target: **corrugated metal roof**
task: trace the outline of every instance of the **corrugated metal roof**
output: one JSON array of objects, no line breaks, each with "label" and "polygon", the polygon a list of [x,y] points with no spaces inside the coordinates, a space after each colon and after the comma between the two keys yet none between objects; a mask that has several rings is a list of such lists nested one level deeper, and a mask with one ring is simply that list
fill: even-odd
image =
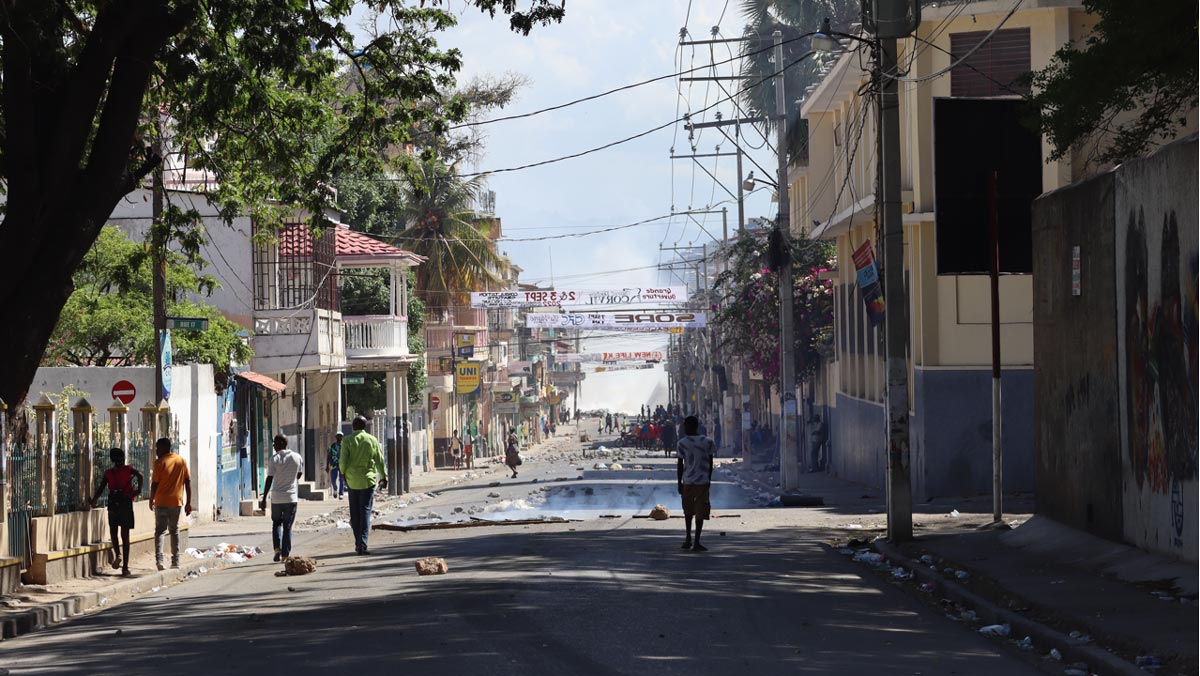
[{"label": "corrugated metal roof", "polygon": [[276,393],[282,393],[287,386],[267,376],[251,371],[243,371],[235,374],[235,376],[262,386]]}]

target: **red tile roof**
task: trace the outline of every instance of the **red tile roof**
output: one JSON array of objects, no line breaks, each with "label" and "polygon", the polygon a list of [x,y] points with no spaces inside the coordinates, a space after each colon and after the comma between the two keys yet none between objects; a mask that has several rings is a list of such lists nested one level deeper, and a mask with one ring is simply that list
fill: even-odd
[{"label": "red tile roof", "polygon": [[[337,225],[334,232],[336,237],[335,248],[337,258],[371,259],[376,258],[384,259],[393,258],[405,259],[416,263],[424,262],[424,257],[409,251],[403,250],[362,233],[353,231],[346,225]],[[310,256],[312,252],[311,236],[307,225],[298,224],[282,227],[278,234],[280,255],[289,257]]]}]

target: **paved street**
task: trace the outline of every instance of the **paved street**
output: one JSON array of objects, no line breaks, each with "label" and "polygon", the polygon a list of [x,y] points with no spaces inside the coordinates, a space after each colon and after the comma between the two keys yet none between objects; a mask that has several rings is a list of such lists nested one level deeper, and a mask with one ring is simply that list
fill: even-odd
[{"label": "paved street", "polygon": [[[352,555],[349,530],[332,528],[298,535],[297,553],[316,556],[321,567],[306,577],[274,577],[280,566],[264,557],[124,603],[114,608],[0,645],[0,663],[13,674],[260,673],[483,673],[508,674],[617,673],[1011,674],[1041,673],[1012,652],[941,616],[869,571],[821,545],[824,533],[804,526],[806,511],[756,508],[743,488],[724,481],[714,487],[715,513],[741,515],[709,521],[706,554],[680,550],[682,520],[660,522],[633,518],[657,502],[675,506],[673,465],[661,456],[629,458],[624,462],[656,469],[592,470],[597,459],[551,450],[527,463],[515,481],[498,472],[442,491],[436,498],[389,513],[384,521],[435,513],[448,519],[457,508],[543,504],[541,513],[588,517],[580,522],[371,534],[372,557]],[[445,557],[449,575],[418,578],[411,562],[423,556]],[[523,511],[483,512],[488,519],[531,515]]]}]

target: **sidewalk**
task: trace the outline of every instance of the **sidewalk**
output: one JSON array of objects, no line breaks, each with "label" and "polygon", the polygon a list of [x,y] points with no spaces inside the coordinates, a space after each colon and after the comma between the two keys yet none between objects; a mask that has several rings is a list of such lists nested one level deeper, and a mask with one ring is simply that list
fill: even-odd
[{"label": "sidewalk", "polygon": [[[46,586],[22,586],[10,597],[0,597],[0,638],[11,639],[82,614],[99,610],[225,567],[225,563],[211,559],[183,559],[180,569],[154,570],[152,554],[131,561],[131,567],[137,574],[130,578],[118,577],[115,571],[106,570],[95,577],[70,580],[61,584]],[[410,491],[400,496],[376,495],[375,513],[386,514],[404,503],[425,499],[425,495],[456,485],[506,473],[501,460],[496,458],[477,459],[473,469],[433,470],[413,476],[410,482]],[[222,542],[247,546],[260,546],[266,552],[270,551],[271,523],[268,515],[232,516],[220,521],[191,524],[188,529],[189,546],[204,550]],[[348,520],[348,502],[327,497],[324,501],[300,500],[294,530],[298,533],[319,531],[336,525],[339,520]],[[579,445],[574,425],[560,426],[560,433],[524,451],[523,456],[535,458],[543,453],[572,444]]]},{"label": "sidewalk", "polygon": [[[915,541],[897,546],[877,537],[887,525],[882,492],[820,474],[804,474],[801,479],[801,492],[821,496],[826,506],[804,511],[806,523],[812,519],[834,529],[841,525],[852,549],[843,546],[839,551],[857,554],[872,545],[886,559],[874,565],[955,619],[977,625],[1008,624],[1014,644],[1028,636],[1037,654],[1047,655],[1053,647],[1061,656],[1064,670],[1073,668],[1085,674],[1196,674],[1198,667],[1197,565],[1180,562],[1087,534],[1039,516],[1012,514],[1032,508],[1031,496],[1006,497],[1006,520],[1017,525],[1012,530],[977,530],[991,519],[991,497],[956,500],[941,499],[914,506]],[[727,465],[743,480],[778,492],[773,475],[746,469],[736,462]]]}]

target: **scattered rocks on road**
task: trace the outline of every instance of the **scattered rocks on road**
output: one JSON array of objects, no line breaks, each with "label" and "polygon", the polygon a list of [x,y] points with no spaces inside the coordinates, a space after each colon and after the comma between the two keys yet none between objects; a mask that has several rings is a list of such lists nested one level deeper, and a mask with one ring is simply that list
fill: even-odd
[{"label": "scattered rocks on road", "polygon": [[419,559],[414,562],[415,568],[419,576],[436,575],[446,574],[448,571],[448,566],[445,560],[439,557],[428,557]]},{"label": "scattered rocks on road", "polygon": [[669,517],[669,509],[665,506],[661,504],[657,504],[649,513],[650,518],[656,520],[667,520]]}]

